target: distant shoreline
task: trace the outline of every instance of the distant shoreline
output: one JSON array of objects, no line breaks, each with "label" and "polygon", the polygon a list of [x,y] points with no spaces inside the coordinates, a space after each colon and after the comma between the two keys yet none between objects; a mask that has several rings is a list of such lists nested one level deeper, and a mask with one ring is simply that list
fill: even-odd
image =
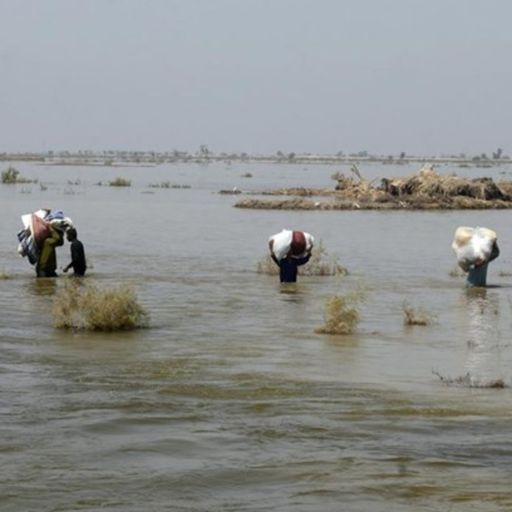
[{"label": "distant shoreline", "polygon": [[125,165],[136,166],[153,166],[169,163],[192,163],[205,164],[221,162],[228,163],[265,163],[299,165],[312,164],[320,164],[333,165],[337,164],[374,163],[385,165],[430,164],[455,164],[461,167],[475,167],[486,168],[512,164],[512,159],[507,156],[498,158],[489,158],[484,154],[472,157],[462,156],[447,156],[377,155],[355,154],[345,155],[299,154],[291,153],[287,154],[279,153],[275,155],[252,155],[244,153],[236,154],[221,153],[215,154],[204,150],[194,154],[180,151],[166,152],[130,152],[126,151],[82,152],[71,152],[67,151],[38,153],[26,152],[8,152],[0,153],[0,162],[32,162],[52,166],[103,166],[112,167]]}]

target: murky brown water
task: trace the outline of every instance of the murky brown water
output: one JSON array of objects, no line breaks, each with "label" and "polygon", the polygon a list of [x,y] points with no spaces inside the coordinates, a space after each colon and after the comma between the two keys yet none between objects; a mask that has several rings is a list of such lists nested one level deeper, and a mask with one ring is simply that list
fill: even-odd
[{"label": "murky brown water", "polygon": [[[0,269],[12,278],[0,281],[0,509],[4,511],[139,510],[236,511],[390,511],[499,511],[512,509],[511,389],[481,389],[443,383],[435,373],[454,379],[469,374],[476,385],[499,379],[512,386],[511,310],[512,292],[511,233],[512,212],[269,212],[232,209],[237,198],[215,194],[220,188],[261,188],[298,185],[325,186],[336,168],[256,165],[166,166],[136,169],[20,166],[21,174],[41,179],[49,187],[0,185],[3,218],[0,233]],[[65,279],[35,281],[32,268],[15,253],[20,215],[43,206],[61,208],[74,219],[93,268],[88,279],[107,286],[130,282],[151,314],[151,330],[111,335],[54,331],[50,314],[52,295]],[[275,278],[256,274],[256,262],[265,254],[267,237],[285,226],[312,232],[352,273],[345,279],[306,277],[285,294]],[[498,232],[502,254],[489,270],[489,288],[479,293],[466,292],[461,279],[448,275],[456,264],[450,246],[454,228],[461,224],[490,226]],[[366,290],[358,334],[344,337],[329,337],[313,334],[321,323],[325,297],[356,288]],[[436,316],[430,327],[404,327],[402,319],[403,300]],[[414,168],[376,166],[362,172],[372,176],[413,172]],[[92,185],[119,176],[133,179],[132,188],[120,189]],[[149,189],[146,185],[163,181],[191,185],[192,189]],[[68,262],[68,245],[58,252],[60,266]],[[248,170],[255,176],[251,179],[240,178]]]}]

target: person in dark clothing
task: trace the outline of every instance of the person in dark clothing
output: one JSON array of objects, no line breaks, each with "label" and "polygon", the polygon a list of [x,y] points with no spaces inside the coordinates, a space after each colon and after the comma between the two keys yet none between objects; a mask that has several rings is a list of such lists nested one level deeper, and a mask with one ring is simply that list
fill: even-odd
[{"label": "person in dark clothing", "polygon": [[70,249],[71,255],[71,261],[63,270],[63,272],[67,272],[71,268],[73,268],[75,276],[84,276],[86,269],[86,264],[84,248],[82,242],[78,240],[77,235],[77,231],[73,228],[69,228],[66,233],[67,240],[71,243]]},{"label": "person in dark clothing", "polygon": [[272,238],[269,242],[269,247],[272,260],[278,265],[280,272],[280,283],[292,283],[297,281],[298,266],[306,264],[311,257],[312,243],[308,247],[304,233],[299,231],[293,231],[290,248],[285,257],[279,260],[274,253],[273,246],[274,241]]},{"label": "person in dark clothing", "polygon": [[290,255],[279,261],[273,254],[271,256],[274,262],[279,266],[280,272],[280,282],[283,283],[296,282],[297,280],[298,266],[306,264],[309,260],[311,256],[311,253],[308,253],[307,255],[301,258],[296,258]]},{"label": "person in dark clothing", "polygon": [[488,264],[499,256],[500,252],[496,239],[493,244],[490,256],[487,261],[480,261],[470,268],[467,278],[466,283],[468,287],[485,287],[486,285],[487,274]]}]

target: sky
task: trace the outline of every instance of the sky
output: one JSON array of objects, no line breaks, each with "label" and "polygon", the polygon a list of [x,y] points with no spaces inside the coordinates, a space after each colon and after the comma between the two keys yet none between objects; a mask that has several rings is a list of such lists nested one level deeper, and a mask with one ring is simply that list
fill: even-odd
[{"label": "sky", "polygon": [[512,154],[509,114],[512,85],[510,58],[512,47],[512,1],[503,0],[0,0],[0,151],[96,150],[195,151],[204,143],[213,152],[284,153],[348,153],[366,150],[373,154],[429,155],[490,153],[499,147]]}]

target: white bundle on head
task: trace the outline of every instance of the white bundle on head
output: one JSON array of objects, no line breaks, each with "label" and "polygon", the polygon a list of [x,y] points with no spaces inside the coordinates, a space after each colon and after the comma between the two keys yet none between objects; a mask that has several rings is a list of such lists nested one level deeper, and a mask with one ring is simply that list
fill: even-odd
[{"label": "white bundle on head", "polygon": [[[283,229],[282,231],[270,237],[269,241],[273,241],[272,249],[274,254],[278,260],[285,258],[289,253],[292,246],[293,238],[293,231],[291,230]],[[304,236],[305,248],[303,255],[295,255],[295,257],[301,257],[311,250],[314,242],[314,239],[312,235],[306,232],[302,232]]]},{"label": "white bundle on head", "polygon": [[493,230],[479,227],[475,228],[467,227],[460,227],[456,230],[452,247],[455,252],[459,266],[466,272],[475,264],[481,264],[487,261],[491,256],[493,245],[497,239],[497,234]]}]

